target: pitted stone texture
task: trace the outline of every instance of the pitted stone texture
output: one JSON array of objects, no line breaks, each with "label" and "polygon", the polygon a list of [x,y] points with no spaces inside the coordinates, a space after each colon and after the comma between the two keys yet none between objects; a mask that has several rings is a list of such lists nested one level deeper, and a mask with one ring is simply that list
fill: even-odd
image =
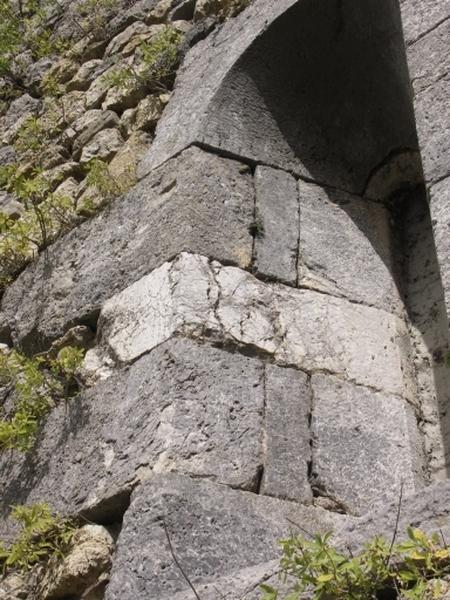
[{"label": "pitted stone texture", "polygon": [[172,262],[166,263],[105,303],[99,321],[100,341],[98,347],[88,353],[112,358],[119,363],[130,362],[175,335],[218,339],[257,349],[272,356],[280,365],[293,365],[309,371],[324,370],[339,374],[358,383],[402,395],[408,395],[410,382],[406,363],[407,353],[404,347],[409,337],[404,323],[395,316],[375,308],[352,304],[346,300],[307,290],[296,290],[283,286],[264,283],[239,268],[223,266],[202,256],[183,253]]},{"label": "pitted stone texture", "polygon": [[448,314],[450,318],[450,215],[450,177],[439,182],[432,186],[429,192],[432,224],[440,272],[446,298]]},{"label": "pitted stone texture", "polygon": [[312,493],[308,478],[308,468],[311,461],[311,453],[309,423],[311,408],[311,393],[308,377],[303,373],[295,369],[281,368],[268,364],[265,370],[265,377],[264,382],[266,395],[265,410],[265,448],[266,458],[260,493],[281,498],[308,503],[312,501]]},{"label": "pitted stone texture", "polygon": [[431,185],[450,174],[450,105],[448,101],[450,88],[450,77],[448,76],[439,80],[416,95],[414,103],[416,116],[417,128],[423,162],[424,174],[426,182]]},{"label": "pitted stone texture", "polygon": [[450,13],[450,0],[400,0],[403,27],[406,43],[409,45],[413,43],[418,39],[425,36],[434,29],[443,21],[449,17]]},{"label": "pitted stone texture", "polygon": [[[205,599],[217,598],[216,580],[220,584],[220,578],[234,578],[237,588],[235,598],[240,598],[243,592],[259,583],[263,572],[269,567],[268,562],[278,558],[280,551],[277,541],[291,531],[289,519],[303,525],[313,532],[334,529],[340,517],[314,508],[234,490],[205,481],[195,480],[175,474],[156,476],[136,490],[124,519],[123,527],[118,542],[118,547],[105,600],[132,600],[150,597],[160,600],[187,600],[192,598],[192,592],[172,559],[164,529],[165,524],[177,558],[195,586],[208,586]],[[141,556],[139,563],[134,559]]]},{"label": "pitted stone texture", "polygon": [[400,313],[403,306],[395,280],[400,277],[399,260],[399,252],[395,249],[390,213],[381,205],[363,198],[299,181],[300,209],[300,249],[298,269],[298,282],[301,287],[308,287],[336,295],[341,295],[355,301],[378,307],[390,312]]},{"label": "pitted stone texture", "polygon": [[404,248],[405,262],[405,301],[410,322],[412,356],[417,386],[417,395],[423,420],[421,424],[430,472],[433,479],[446,479],[450,462],[450,413],[448,409],[450,400],[450,371],[445,360],[450,344],[450,336],[448,326],[448,308],[450,284],[447,259],[448,255],[448,214],[447,195],[445,181],[430,188],[438,193],[431,198],[432,221],[426,195],[423,189],[407,195],[401,216],[405,244]]},{"label": "pitted stone texture", "polygon": [[419,93],[437,81],[443,78],[449,78],[450,64],[450,55],[448,51],[448,40],[450,37],[450,2],[448,2],[449,18],[416,42],[408,48],[408,64],[413,87],[415,94]]},{"label": "pitted stone texture", "polygon": [[299,211],[297,186],[295,178],[291,175],[283,171],[265,167],[257,167],[255,174],[256,204],[255,233],[255,271],[259,274],[293,284],[297,281],[297,268],[299,229]]},{"label": "pitted stone texture", "polygon": [[437,532],[448,540],[450,536],[450,481],[445,481],[420,490],[415,494],[402,498],[400,509],[400,518],[397,525],[397,517],[399,505],[399,496],[387,505],[376,511],[370,511],[362,519],[348,523],[338,530],[335,537],[336,543],[343,547],[348,548],[354,552],[359,550],[369,540],[377,536],[381,536],[388,540],[392,539],[394,530],[397,530],[398,541],[406,538],[406,531],[408,526],[417,527],[429,534]]},{"label": "pitted stone texture", "polygon": [[280,167],[311,179],[360,193],[370,173],[395,148],[417,148],[398,2],[391,0],[371,0],[364,4],[330,2],[326,0],[257,0],[250,7],[190,51],[178,76],[174,94],[158,126],[156,139],[141,167],[144,174],[194,142],[264,164]]},{"label": "pitted stone texture", "polygon": [[213,156],[193,147],[141,182],[123,198],[119,198],[112,206],[53,245],[11,285],[3,299],[3,308],[13,329],[15,341],[31,352],[42,350],[74,324],[89,323],[94,319],[103,302],[182,250],[204,253],[219,260],[248,267],[251,261],[252,241],[249,229],[253,220],[254,194],[251,175],[243,170],[239,163]]},{"label": "pitted stone texture", "polygon": [[375,505],[397,499],[402,483],[405,494],[413,492],[424,485],[422,447],[415,416],[410,406],[402,399],[348,383],[330,375],[313,375],[311,380],[313,397],[312,422],[313,464],[312,485],[318,495],[334,501],[348,512],[358,514],[368,511]]},{"label": "pitted stone texture", "polygon": [[[264,458],[262,446],[264,399],[264,364],[259,360],[197,344],[187,340],[172,340],[109,379],[53,410],[43,428],[37,445],[28,456],[3,454],[0,458],[1,506],[3,517],[7,514],[11,503],[30,503],[50,500],[55,510],[71,514],[84,510],[94,517],[98,511],[104,521],[108,516],[106,505],[111,504],[140,479],[155,472],[179,471],[244,489],[256,490]],[[290,403],[286,392],[281,394],[280,402]],[[292,440],[301,448],[302,440]]]}]

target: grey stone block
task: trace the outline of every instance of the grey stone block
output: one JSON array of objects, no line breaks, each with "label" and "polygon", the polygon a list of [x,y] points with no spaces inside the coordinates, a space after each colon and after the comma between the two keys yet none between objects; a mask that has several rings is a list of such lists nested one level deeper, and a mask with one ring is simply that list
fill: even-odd
[{"label": "grey stone block", "polygon": [[265,454],[265,462],[264,473],[261,486],[261,493],[281,498],[307,503],[312,501],[312,491],[308,480],[311,455],[309,423],[311,407],[311,393],[308,378],[303,372],[293,369],[281,368],[268,364],[265,370],[265,390],[266,394],[265,413],[265,436],[264,440]]},{"label": "grey stone block", "polygon": [[265,167],[258,167],[255,172],[256,206],[256,214],[255,263],[254,268],[256,273],[295,285],[297,278],[297,267],[299,236],[299,211],[297,187],[295,177],[283,171]]},{"label": "grey stone block", "polygon": [[[397,542],[406,538],[406,530],[408,526],[420,528],[429,534],[436,532],[443,534],[447,541],[450,537],[450,481],[438,483],[423,489],[412,495],[403,495],[400,506],[400,518],[398,524]],[[342,528],[339,528],[334,539],[337,544],[354,551],[360,550],[366,542],[376,536],[380,535],[390,542],[395,531],[400,499],[400,494],[387,505],[376,511],[370,510],[362,519],[344,524]]]},{"label": "grey stone block", "polygon": [[[408,63],[411,80],[414,92],[419,93],[440,79],[446,77],[450,69],[450,56],[448,50],[448,40],[450,36],[450,19],[449,18],[416,42],[408,48]],[[449,16],[450,17],[450,2],[449,4]],[[440,2],[435,5],[443,4]]]},{"label": "grey stone block", "polygon": [[419,38],[425,35],[450,15],[450,0],[400,0],[403,27],[406,43],[409,45]]},{"label": "grey stone block", "polygon": [[177,471],[212,480],[238,488],[253,490],[257,487],[264,458],[262,448],[264,397],[263,365],[260,361],[183,340],[175,340],[161,346],[126,370],[117,373],[107,381],[54,408],[42,428],[38,442],[27,458],[15,452],[0,454],[1,517],[8,515],[10,504],[31,503],[47,500],[56,510],[71,514],[83,511],[100,520],[111,518],[120,508],[125,494],[142,478],[157,472]]},{"label": "grey stone block", "polygon": [[247,268],[251,262],[252,240],[249,229],[253,220],[254,198],[252,178],[239,163],[209,154],[193,147],[143,180],[124,197],[118,199],[110,207],[57,242],[33,264],[29,266],[9,288],[4,296],[2,306],[13,332],[14,341],[30,352],[42,350],[74,324],[93,323],[102,304],[109,298],[184,249],[200,253]]},{"label": "grey stone block", "polygon": [[250,587],[255,587],[269,567],[268,562],[277,559],[280,553],[277,543],[278,539],[288,534],[292,527],[288,519],[303,525],[313,532],[334,528],[339,518],[319,509],[239,491],[205,481],[193,480],[188,477],[172,474],[156,476],[137,489],[124,519],[110,580],[104,600],[168,599],[189,600],[193,593],[173,561],[164,530],[165,523],[176,556],[188,576],[196,587],[207,592],[202,598],[211,599],[219,596],[221,579],[235,580],[236,600]]},{"label": "grey stone block", "polygon": [[370,0],[362,7],[357,3],[339,3],[326,0],[256,0],[252,6],[189,52],[177,79],[174,94],[158,126],[156,138],[141,166],[141,172],[145,173],[191,144],[201,144],[257,162],[286,169],[319,182],[361,193],[369,175],[395,148],[417,148],[409,84],[398,3],[393,0]]},{"label": "grey stone block", "polygon": [[428,184],[432,184],[450,174],[450,104],[448,100],[450,88],[450,77],[445,77],[426,88],[415,96],[414,104],[416,116],[417,129],[421,152],[425,179]]},{"label": "grey stone block", "polygon": [[299,181],[300,209],[300,253],[298,266],[300,287],[308,287],[336,295],[342,295],[354,301],[360,302],[399,314],[404,309],[398,288],[400,276],[400,249],[396,247],[391,226],[391,217],[387,209],[380,204],[359,197]]},{"label": "grey stone block", "polygon": [[313,469],[311,483],[317,494],[329,499],[352,514],[362,514],[375,506],[398,498],[400,487],[403,483],[405,494],[414,492],[424,485],[422,466],[422,448],[416,420],[411,407],[402,399],[348,383],[330,375],[312,375],[313,407],[312,411]]},{"label": "grey stone block", "polygon": [[407,346],[409,335],[403,320],[382,310],[352,303],[347,300],[309,290],[296,290],[291,287],[261,282],[249,273],[236,267],[226,267],[203,256],[182,253],[174,260],[163,265],[109,300],[104,304],[99,321],[99,344],[86,356],[86,366],[93,365],[94,373],[103,362],[117,364],[130,362],[174,336],[183,336],[217,340],[269,355],[280,365],[293,366],[308,371],[330,371],[357,383],[408,397],[413,393]]}]

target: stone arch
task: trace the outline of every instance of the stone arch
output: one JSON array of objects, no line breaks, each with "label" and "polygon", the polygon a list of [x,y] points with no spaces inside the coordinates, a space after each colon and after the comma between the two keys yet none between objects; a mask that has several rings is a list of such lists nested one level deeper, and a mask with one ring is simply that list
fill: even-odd
[{"label": "stone arch", "polygon": [[[256,169],[256,209],[258,213],[258,177],[266,167],[275,168],[259,178],[281,177],[283,193],[293,188],[291,176],[299,180],[299,212],[300,240],[297,252],[298,272],[290,278],[278,276],[272,266],[262,267],[263,244],[256,240],[254,271],[262,277],[345,296],[352,302],[366,302],[395,313],[394,302],[384,302],[397,296],[412,337],[406,352],[415,387],[413,402],[423,422],[431,476],[446,477],[450,440],[450,426],[447,413],[449,378],[442,360],[449,343],[444,299],[423,178],[398,0],[371,0],[362,4],[351,0],[258,0],[241,16],[225,25],[216,36],[198,45],[189,54],[178,79],[175,94],[157,130],[156,139],[141,167],[142,175],[192,145],[246,162]],[[356,267],[345,247],[347,231],[353,231],[366,249],[359,266],[367,272],[359,275],[362,288],[368,278],[367,293],[333,284],[345,280],[344,270]],[[334,219],[343,236],[324,236],[322,248],[312,242],[316,232],[303,222],[312,215],[315,229]],[[277,228],[292,222],[292,215],[268,208],[268,220],[275,219]],[[305,180],[316,186],[316,206],[310,200],[302,206],[302,192],[310,195]],[[294,240],[289,248],[269,244],[266,253],[293,252]],[[303,257],[302,229],[311,236]],[[384,286],[384,300],[374,299],[373,290]],[[272,201],[279,202],[279,195],[272,194]],[[343,254],[336,260],[336,249]],[[353,270],[352,279],[358,283]]]}]

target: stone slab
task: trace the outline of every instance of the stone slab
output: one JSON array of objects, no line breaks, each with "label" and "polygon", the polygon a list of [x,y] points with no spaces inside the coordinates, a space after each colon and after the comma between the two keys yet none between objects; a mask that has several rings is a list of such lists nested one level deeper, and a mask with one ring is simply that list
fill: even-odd
[{"label": "stone slab", "polygon": [[[421,92],[434,83],[441,79],[446,77],[450,69],[450,56],[448,50],[448,40],[450,37],[450,18],[449,18],[433,29],[426,35],[418,40],[408,48],[408,65],[413,89],[416,94]],[[450,17],[450,1],[448,5]],[[443,4],[440,1],[437,5]]]},{"label": "stone slab", "polygon": [[404,310],[398,287],[401,260],[400,249],[396,247],[394,235],[391,225],[391,216],[387,209],[380,204],[355,196],[334,190],[299,181],[300,213],[300,251],[298,265],[298,285],[341,296],[399,314]]},{"label": "stone slab", "polygon": [[401,395],[411,395],[411,381],[407,361],[409,336],[403,321],[389,313],[309,290],[295,290],[286,286],[264,283],[239,268],[223,266],[202,256],[183,253],[173,261],[165,264],[104,304],[99,321],[99,345],[87,353],[87,363],[97,363],[103,360],[124,363],[132,361],[173,336],[178,335],[224,341],[272,356],[277,363],[310,371],[324,370],[338,374],[357,383]]},{"label": "stone slab", "polygon": [[311,394],[308,377],[300,371],[288,368],[280,368],[267,363],[265,370],[265,432],[264,441],[265,455],[264,472],[259,493],[285,499],[311,503],[312,495],[309,479],[309,467],[311,460],[310,429]]},{"label": "stone slab", "polygon": [[414,412],[404,400],[351,384],[329,375],[312,375],[313,402],[311,427],[312,443],[312,486],[318,496],[323,496],[347,512],[360,515],[376,506],[397,499],[402,483],[405,494],[416,491],[424,486],[424,470],[422,445]]},{"label": "stone slab", "polygon": [[255,257],[254,270],[257,274],[295,285],[297,280],[297,269],[299,234],[299,208],[296,181],[292,175],[280,170],[264,167],[258,167],[255,172],[256,206],[255,235]]},{"label": "stone slab", "polygon": [[[263,466],[264,390],[264,365],[259,360],[197,344],[187,340],[172,340],[136,362],[127,370],[118,372],[105,382],[54,408],[42,428],[38,442],[26,458],[16,452],[0,454],[1,517],[6,518],[11,504],[49,502],[55,510],[71,514],[83,511],[94,518],[104,521],[111,517],[136,482],[156,472],[178,471],[243,489],[256,490]],[[278,394],[279,403],[290,401],[286,390]],[[297,476],[293,468],[292,479]],[[294,440],[301,446],[302,440]]]},{"label": "stone slab", "polygon": [[[400,517],[397,528],[398,532],[397,540],[399,541],[406,538],[406,530],[408,526],[419,528],[430,534],[435,532],[442,533],[447,541],[450,537],[450,481],[445,481],[425,488],[412,495],[403,495],[400,505]],[[375,511],[371,510],[362,519],[346,524],[336,532],[335,540],[337,544],[341,545],[353,551],[360,549],[366,542],[376,536],[382,535],[386,540],[391,541],[396,527],[397,515],[399,509],[400,495],[396,499],[380,509]]]},{"label": "stone slab", "polygon": [[[155,476],[135,491],[130,507],[125,516],[109,584],[104,600],[134,600],[138,598],[189,600],[193,593],[173,561],[164,529],[165,524],[175,555],[193,584],[206,593],[202,598],[218,598],[216,583],[220,586],[220,580],[227,577],[241,583],[234,598],[239,598],[245,590],[258,584],[262,575],[279,555],[278,539],[288,534],[292,526],[288,519],[303,525],[313,532],[332,529],[340,522],[339,515],[333,515],[323,510],[234,490],[203,480],[193,480],[184,476],[172,474]],[[140,555],[140,562],[134,559]]]},{"label": "stone slab", "polygon": [[33,264],[29,266],[7,290],[2,305],[13,333],[14,341],[30,353],[46,349],[51,341],[63,335],[66,330],[75,324],[86,323],[94,325],[100,307],[109,298],[183,250],[203,253],[223,261],[248,267],[251,261],[252,239],[249,229],[253,220],[254,193],[251,175],[237,162],[221,158],[192,148],[143,180],[124,197],[118,198],[111,206],[58,241]]},{"label": "stone slab", "polygon": [[450,93],[450,77],[446,75],[416,95],[414,101],[417,129],[424,171],[425,181],[430,185],[442,179],[450,174],[450,104],[448,100]]},{"label": "stone slab", "polygon": [[437,27],[439,23],[448,18],[450,14],[450,0],[400,0],[403,27],[406,43],[409,45],[425,35],[430,31]]}]

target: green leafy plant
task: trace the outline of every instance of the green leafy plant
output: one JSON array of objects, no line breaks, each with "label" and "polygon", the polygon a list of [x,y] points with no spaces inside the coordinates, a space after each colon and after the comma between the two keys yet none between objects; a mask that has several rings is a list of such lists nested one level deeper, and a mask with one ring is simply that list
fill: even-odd
[{"label": "green leafy plant", "polygon": [[66,347],[60,350],[56,358],[50,359],[44,355],[30,359],[15,351],[0,354],[0,385],[8,389],[14,404],[12,414],[0,420],[0,450],[14,448],[24,452],[30,450],[33,446],[40,421],[47,413],[57,400],[68,397],[73,390],[78,389],[75,374],[83,358],[83,351],[76,348]]},{"label": "green leafy plant", "polygon": [[142,86],[152,90],[167,91],[171,86],[179,63],[180,55],[180,45],[183,37],[182,33],[173,26],[168,25],[149,41],[142,42],[138,49],[139,64],[135,66],[130,65],[114,70],[105,77],[110,85],[123,89],[131,89]]},{"label": "green leafy plant", "polygon": [[[423,531],[409,527],[407,531],[407,541],[388,544],[382,537],[377,537],[370,541],[360,553],[354,556],[337,550],[330,543],[331,534],[317,535],[310,539],[300,536],[282,540],[283,556],[281,560],[282,573],[285,580],[293,581],[290,592],[283,596],[284,600],[300,600],[304,592],[308,591],[314,600],[362,600],[377,599],[388,590],[395,592],[398,599],[413,600],[438,599],[442,586],[442,578],[450,574],[450,550],[438,534],[426,535]],[[281,600],[282,597],[277,589],[268,585],[262,585],[262,600]]]},{"label": "green leafy plant", "polygon": [[12,569],[25,572],[38,563],[44,563],[53,557],[62,557],[70,545],[75,529],[74,523],[70,520],[54,514],[48,505],[43,503],[26,506],[12,506],[11,518],[20,525],[20,531],[16,539],[10,545],[0,541],[0,562],[3,566],[3,572]]}]

